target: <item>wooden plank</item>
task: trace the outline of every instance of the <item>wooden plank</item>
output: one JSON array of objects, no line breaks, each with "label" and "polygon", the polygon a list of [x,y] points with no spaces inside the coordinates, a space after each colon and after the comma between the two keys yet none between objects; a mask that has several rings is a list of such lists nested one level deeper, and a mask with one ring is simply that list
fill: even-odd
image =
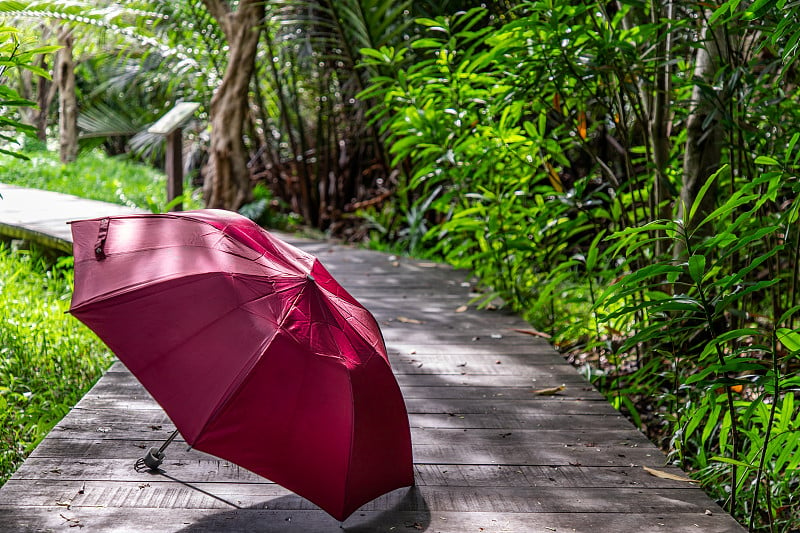
[{"label": "wooden plank", "polygon": [[[528,398],[508,400],[500,398],[489,399],[485,398],[466,399],[440,398],[416,398],[406,397],[405,402],[409,414],[447,414],[451,415],[468,414],[515,414],[519,416],[544,414],[557,415],[598,415],[617,416],[619,413],[603,400],[579,400],[563,398],[556,396],[536,396],[529,393]],[[132,411],[137,410],[159,409],[159,405],[148,396],[141,400],[141,406],[126,405],[125,400],[121,398],[112,404],[101,407],[105,398],[93,395],[83,399],[77,409],[82,409],[78,413],[78,418],[104,416],[110,419],[120,419],[119,411],[125,408]]]},{"label": "wooden plank", "polygon": [[[599,532],[676,533],[730,533],[743,531],[722,513],[688,512],[658,513],[631,510],[621,513],[501,513],[492,511],[440,512],[434,514],[428,509],[393,511],[359,511],[345,522],[345,530],[351,533],[426,531],[441,533],[553,532],[558,531],[595,533]],[[247,533],[258,532],[281,533],[342,532],[339,522],[315,510],[291,510],[247,509],[209,512],[204,509],[128,509],[121,513],[118,508],[95,508],[89,507],[65,509],[53,504],[33,514],[29,508],[0,508],[0,514],[7,524],[20,525],[24,531],[58,531],[84,527],[89,531],[113,531],[117,533],[133,533],[175,531],[198,533]]]},{"label": "wooden plank", "polygon": [[[532,465],[459,465],[417,464],[415,477],[417,485],[476,487],[590,487],[685,488],[695,486],[682,482],[652,476],[639,466],[613,466],[609,467]],[[112,481],[130,483],[143,483],[158,480],[167,481],[148,471],[140,472],[134,470],[132,461],[128,459],[93,459],[90,464],[83,460],[70,460],[62,458],[43,458],[33,457],[25,463],[4,490],[14,490],[18,495],[26,490],[26,486],[41,487],[42,505],[46,504],[47,488],[58,486],[73,487],[75,481]],[[228,462],[209,456],[181,464],[179,470],[171,473],[180,476],[182,481],[190,483],[271,483],[266,479]],[[665,467],[660,469],[680,476],[681,471],[673,467]],[[29,498],[25,501],[31,505],[35,504],[33,499]]]},{"label": "wooden plank", "polygon": [[[486,414],[495,413],[533,413],[592,414],[617,414],[614,410],[602,397],[578,398],[568,398],[564,396],[537,396],[529,389],[512,399],[483,396],[453,398],[449,397],[439,398],[431,396],[432,387],[424,388],[421,394],[410,387],[404,390],[407,410],[412,413]],[[84,396],[76,407],[89,410],[98,409],[117,411],[124,409],[135,410],[162,409],[149,395],[143,392],[126,398],[120,394],[110,398],[102,396],[102,388]],[[447,387],[438,387],[438,389],[450,389]],[[119,417],[118,412],[113,415]]]},{"label": "wooden plank", "polygon": [[[538,374],[534,377],[527,375],[490,375],[473,373],[451,372],[444,374],[405,374],[397,373],[396,378],[402,388],[418,386],[425,387],[456,387],[460,386],[483,387],[489,387],[496,386],[501,388],[512,387],[516,388],[531,387],[531,390],[560,385],[566,381],[568,385],[572,383],[577,387],[581,388],[585,387],[591,390],[591,386],[576,371],[570,371],[568,366],[562,366],[559,373],[554,376],[549,374]],[[114,362],[108,372],[127,372],[123,365],[119,362]]]},{"label": "wooden plank", "polygon": [[[484,414],[480,413],[465,414],[449,413],[410,413],[409,418],[411,427],[447,429],[527,429],[543,431],[549,430],[596,431],[608,430],[635,431],[629,421],[615,411],[614,414],[582,415],[556,415],[552,413],[539,414],[493,413]],[[135,427],[138,423],[143,430],[158,431],[171,425],[169,418],[162,410],[142,410],[122,412],[113,409],[97,410],[91,415],[84,410],[77,410],[57,424],[53,431],[55,437],[65,430],[90,431],[93,427],[97,433],[112,433],[117,428]],[[99,416],[104,410],[111,417]]]},{"label": "wooden plank", "polygon": [[405,357],[417,355],[421,357],[431,357],[443,355],[469,355],[490,357],[509,355],[516,356],[520,355],[525,357],[526,364],[553,364],[562,365],[566,362],[563,357],[555,352],[549,345],[542,343],[497,345],[491,346],[491,349],[486,349],[485,343],[470,340],[465,343],[438,343],[434,344],[428,343],[404,343],[393,341],[387,343],[387,351],[392,355]]},{"label": "wooden plank", "polygon": [[[580,445],[551,444],[547,445],[531,442],[527,446],[494,444],[489,448],[471,440],[469,432],[465,432],[448,444],[415,444],[413,450],[415,463],[475,465],[487,464],[492,465],[609,466],[649,465],[659,469],[666,459],[661,452],[654,448],[633,446],[591,447]],[[138,440],[78,440],[58,438],[47,439],[31,454],[31,458],[71,458],[84,461],[98,459],[121,459],[133,462],[152,446],[157,446],[162,440],[155,440],[152,432]],[[186,463],[206,457],[199,452],[179,445],[169,449],[168,461]]]},{"label": "wooden plank", "polygon": [[[424,504],[431,512],[469,512],[475,509],[491,509],[496,513],[579,512],[621,513],[628,509],[631,499],[646,492],[653,500],[638,511],[667,513],[676,511],[703,513],[707,507],[698,504],[692,496],[696,489],[682,487],[678,488],[605,487],[593,488],[542,486],[488,487],[417,485],[414,489],[399,489],[376,499],[360,508],[365,511],[384,511],[399,507],[404,510],[412,510]],[[107,481],[85,481],[34,483],[29,483],[28,497],[21,499],[21,506],[59,505],[71,509],[83,507],[118,507],[122,501],[129,508],[168,509],[219,509],[230,508],[226,501],[241,507],[282,510],[317,509],[314,505],[278,485],[267,483],[244,483],[240,484],[189,482],[175,476],[179,483],[162,475],[152,475],[149,479],[121,484]],[[414,495],[411,501],[403,503],[402,499],[410,492]]]},{"label": "wooden plank", "polygon": [[[577,427],[581,423],[591,426],[608,423],[604,415],[593,415],[572,417],[573,424],[568,428],[556,426],[518,429],[512,432],[496,428],[466,427],[476,415],[485,420],[494,415],[506,419],[511,417],[507,414],[433,413],[434,417],[412,413],[411,418],[413,441],[417,443],[433,443],[431,435],[438,435],[442,443],[450,442],[454,439],[463,439],[461,432],[468,429],[473,440],[478,435],[485,435],[489,437],[500,436],[498,443],[509,443],[524,440],[519,444],[548,442],[564,446],[585,442],[604,444],[623,442],[631,442],[646,446],[649,441],[639,432],[631,431],[629,425],[620,424],[621,429],[608,429],[600,434],[596,430]],[[68,417],[59,422],[51,433],[50,438],[99,440],[140,439],[154,440],[165,439],[174,429],[172,422],[161,409],[127,410],[123,418],[117,409],[86,409],[78,408]],[[438,427],[422,425],[423,421],[434,423],[443,418],[463,421],[463,427]],[[518,420],[530,416],[515,414]],[[553,416],[547,415],[544,420]]]},{"label": "wooden plank", "polygon": [[[517,387],[487,385],[483,386],[457,385],[443,384],[439,386],[416,386],[408,385],[403,388],[403,394],[406,399],[473,399],[486,400],[494,398],[508,400],[520,399],[525,400],[536,396],[534,392],[541,388],[531,379],[529,385]],[[128,405],[130,409],[160,408],[150,397],[141,384],[125,372],[109,371],[80,402],[78,407],[103,407],[99,405],[83,405],[84,402],[90,401],[96,404],[109,401],[105,408],[121,408],[120,402],[134,401],[142,402]],[[604,397],[580,377],[565,382],[570,385],[550,398],[559,399],[576,399],[605,401]]]}]

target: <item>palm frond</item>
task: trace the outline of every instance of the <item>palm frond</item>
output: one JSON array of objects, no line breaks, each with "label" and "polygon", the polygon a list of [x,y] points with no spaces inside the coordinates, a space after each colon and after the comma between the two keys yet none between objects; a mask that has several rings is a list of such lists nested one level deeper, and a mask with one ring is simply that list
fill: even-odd
[{"label": "palm frond", "polygon": [[78,119],[78,125],[81,131],[81,138],[114,137],[124,137],[133,136],[141,130],[143,125],[137,118],[116,107],[100,102],[80,112]]}]

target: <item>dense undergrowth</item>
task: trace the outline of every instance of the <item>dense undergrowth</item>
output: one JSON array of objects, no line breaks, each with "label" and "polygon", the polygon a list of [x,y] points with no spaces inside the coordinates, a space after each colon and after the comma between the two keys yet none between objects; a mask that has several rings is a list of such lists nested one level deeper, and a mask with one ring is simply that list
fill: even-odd
[{"label": "dense undergrowth", "polygon": [[104,346],[88,329],[67,313],[72,289],[72,271],[71,258],[62,259],[53,265],[38,251],[13,251],[5,245],[0,246],[0,363],[0,485],[5,481],[52,428],[77,402],[108,366],[111,358]]},{"label": "dense undergrowth", "polygon": [[800,345],[800,232],[798,226],[800,111],[794,86],[793,56],[798,40],[789,23],[798,14],[789,6],[727,2],[713,9],[690,2],[671,4],[676,11],[667,13],[662,5],[627,2],[608,4],[586,0],[567,4],[551,1],[523,1],[504,20],[491,19],[483,9],[416,21],[421,37],[406,46],[362,50],[368,67],[379,74],[360,97],[378,100],[371,117],[381,127],[399,174],[394,202],[362,210],[374,243],[391,242],[397,249],[441,258],[477,273],[485,290],[475,305],[504,302],[553,337],[553,341],[622,410],[731,513],[753,531],[789,531],[800,527],[800,411],[797,400]]}]

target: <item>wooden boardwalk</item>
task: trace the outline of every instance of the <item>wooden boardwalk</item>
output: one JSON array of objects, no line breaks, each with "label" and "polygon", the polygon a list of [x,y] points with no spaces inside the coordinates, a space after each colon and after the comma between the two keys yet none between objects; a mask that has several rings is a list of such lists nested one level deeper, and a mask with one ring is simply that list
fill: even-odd
[{"label": "wooden boardwalk", "polygon": [[[729,532],[744,531],[695,484],[654,477],[643,466],[681,475],[679,470],[664,466],[664,456],[541,338],[518,332],[530,327],[518,318],[495,311],[461,310],[471,297],[466,274],[438,264],[325,243],[288,238],[293,243],[317,255],[339,281],[377,317],[410,413],[417,486],[398,490],[365,505],[342,525],[345,531],[360,532],[661,532]],[[307,501],[232,464],[187,448],[178,441],[168,449],[163,474],[137,473],[132,464],[148,447],[159,444],[173,429],[171,421],[120,363],[116,363],[32,454],[0,491],[0,531],[196,531],[341,532],[339,523]],[[565,390],[554,396],[538,396],[532,391],[563,385]],[[0,227],[9,224],[0,202]],[[36,209],[55,213],[56,206],[41,204]]]}]

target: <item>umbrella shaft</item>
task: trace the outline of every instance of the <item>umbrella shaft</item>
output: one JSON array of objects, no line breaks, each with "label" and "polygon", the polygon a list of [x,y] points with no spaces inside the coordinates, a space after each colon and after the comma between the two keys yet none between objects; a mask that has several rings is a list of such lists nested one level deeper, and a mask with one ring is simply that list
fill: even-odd
[{"label": "umbrella shaft", "polygon": [[163,453],[164,451],[175,438],[178,434],[178,430],[176,429],[161,446],[158,451],[159,453]]}]

